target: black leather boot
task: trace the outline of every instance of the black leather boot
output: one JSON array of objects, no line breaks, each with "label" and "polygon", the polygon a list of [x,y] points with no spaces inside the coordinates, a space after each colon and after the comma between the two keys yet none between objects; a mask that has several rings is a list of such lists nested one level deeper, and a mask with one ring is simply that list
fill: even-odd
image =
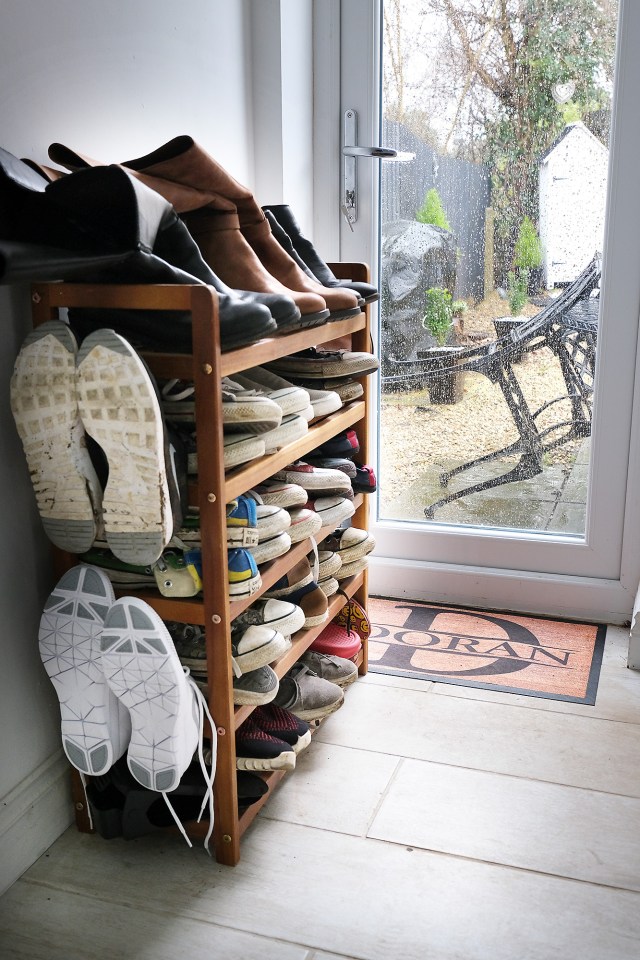
[{"label": "black leather boot", "polygon": [[294,250],[315,278],[326,287],[339,287],[351,289],[364,299],[366,303],[374,302],[379,299],[379,292],[375,286],[359,281],[342,280],[337,278],[318,254],[310,241],[304,237],[290,207],[284,204],[262,206],[265,214],[269,211],[289,237]]},{"label": "black leather boot", "polygon": [[[242,299],[222,284],[205,263],[188,231],[169,203],[120,167],[114,165],[83,170],[52,182],[47,186],[46,194],[66,219],[91,241],[131,251],[128,261],[120,265],[116,278],[122,282],[188,283],[206,282],[218,291],[221,348],[226,350],[252,343],[277,331],[277,324],[264,304]],[[191,323],[189,315],[168,311],[110,311],[108,319],[103,311],[75,310],[70,312],[70,320],[81,336],[109,324],[138,347],[191,351]],[[110,270],[105,276],[95,275],[90,278],[92,282],[114,282]]]}]

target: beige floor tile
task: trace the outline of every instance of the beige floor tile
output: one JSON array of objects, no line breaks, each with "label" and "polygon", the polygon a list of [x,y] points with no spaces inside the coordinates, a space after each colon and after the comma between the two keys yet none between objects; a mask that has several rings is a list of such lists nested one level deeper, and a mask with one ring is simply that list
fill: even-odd
[{"label": "beige floor tile", "polygon": [[395,757],[352,749],[314,741],[297,759],[295,773],[287,777],[260,814],[266,818],[286,821],[354,835],[365,835],[370,822],[399,762]]},{"label": "beige floor tile", "polygon": [[316,735],[320,741],[383,753],[497,772],[616,793],[640,798],[640,730],[637,725],[529,709],[524,707],[450,696],[425,695],[413,690],[367,684],[356,684],[342,710],[327,719]]},{"label": "beige floor tile", "polygon": [[138,903],[135,907],[53,889],[21,880],[0,901],[0,956],[5,960],[134,960],[175,960],[182,957],[191,960],[283,960],[307,960],[309,952],[306,948],[239,931],[203,920],[187,919],[167,910],[159,911],[153,900],[146,909]]},{"label": "beige floor tile", "polygon": [[369,837],[586,881],[640,891],[640,800],[427,762],[403,760],[368,832]]},{"label": "beige floor tile", "polygon": [[451,684],[433,683],[432,690],[433,694],[524,706],[533,709],[640,724],[640,671],[628,670],[627,659],[629,636],[628,629],[617,627],[608,627],[601,673],[594,706],[522,696]]},{"label": "beige floor tile", "polygon": [[[160,917],[176,913],[185,920],[202,920],[316,950],[371,960],[572,960],[637,960],[640,933],[640,897],[636,894],[433,853],[387,843],[259,818],[245,836],[242,861],[233,870],[212,863],[202,851],[190,850],[174,839],[151,837],[128,844],[84,836],[70,829],[27,873],[23,882],[43,885],[48,896],[52,887],[84,896],[93,909],[93,898],[152,911]],[[69,919],[68,938],[92,927],[76,914]]]}]

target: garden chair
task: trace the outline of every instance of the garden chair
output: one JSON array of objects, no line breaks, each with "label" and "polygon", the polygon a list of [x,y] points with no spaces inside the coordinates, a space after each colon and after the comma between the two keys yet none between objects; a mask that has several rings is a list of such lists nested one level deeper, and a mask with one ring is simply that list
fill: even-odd
[{"label": "garden chair", "polygon": [[[531,478],[542,473],[545,453],[573,440],[590,436],[595,365],[599,300],[597,294],[601,272],[601,260],[597,255],[574,282],[568,286],[541,312],[511,329],[508,334],[487,344],[458,349],[454,362],[443,372],[438,350],[418,361],[389,358],[399,374],[385,378],[384,382],[421,380],[468,371],[483,374],[500,387],[518,433],[518,439],[508,446],[472,460],[441,474],[441,486],[446,487],[451,479],[474,467],[505,457],[519,456],[516,465],[500,476],[495,476],[448,494],[425,508],[426,519],[434,519],[436,509],[470,494],[512,482]],[[516,359],[545,347],[549,348],[558,358],[566,392],[534,410],[530,409],[513,369]],[[569,400],[571,413],[568,418],[545,428],[539,427],[539,418],[543,411],[564,400]]]}]

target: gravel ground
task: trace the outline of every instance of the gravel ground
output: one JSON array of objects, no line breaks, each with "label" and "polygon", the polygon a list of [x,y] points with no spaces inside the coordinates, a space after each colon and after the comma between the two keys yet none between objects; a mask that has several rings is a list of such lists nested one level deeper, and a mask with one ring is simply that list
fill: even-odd
[{"label": "gravel ground", "polygon": [[[466,461],[506,446],[516,440],[518,435],[500,389],[481,374],[466,373],[462,401],[450,405],[430,404],[428,390],[385,393],[381,399],[381,485],[388,490],[402,488],[419,478],[430,467]],[[535,409],[566,392],[557,358],[547,348],[527,355],[513,368],[531,410]],[[508,313],[505,302],[495,294],[469,311],[464,320],[464,335],[469,344],[492,340],[496,337],[491,320]],[[559,464],[569,469],[578,447],[574,441],[546,455],[546,464]],[[570,417],[569,401],[562,401],[542,414],[538,422],[540,428]],[[539,312],[540,307],[528,304],[523,313],[530,316]]]}]

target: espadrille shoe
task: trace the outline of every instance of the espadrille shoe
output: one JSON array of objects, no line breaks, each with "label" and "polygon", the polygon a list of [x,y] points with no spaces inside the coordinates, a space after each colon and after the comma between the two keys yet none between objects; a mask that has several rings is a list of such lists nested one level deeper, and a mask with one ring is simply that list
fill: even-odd
[{"label": "espadrille shoe", "polygon": [[24,451],[45,533],[57,547],[79,555],[90,548],[99,530],[101,519],[102,491],[87,449],[85,430],[79,415],[76,376],[77,343],[68,326],[60,321],[49,321],[34,329],[23,343],[15,363],[10,389],[11,410]]},{"label": "espadrille shoe", "polygon": [[286,600],[301,607],[305,616],[304,626],[306,629],[324,623],[328,617],[328,603],[327,598],[315,581],[312,569],[307,558],[303,557],[291,570],[271,587],[263,596],[269,598]]}]

